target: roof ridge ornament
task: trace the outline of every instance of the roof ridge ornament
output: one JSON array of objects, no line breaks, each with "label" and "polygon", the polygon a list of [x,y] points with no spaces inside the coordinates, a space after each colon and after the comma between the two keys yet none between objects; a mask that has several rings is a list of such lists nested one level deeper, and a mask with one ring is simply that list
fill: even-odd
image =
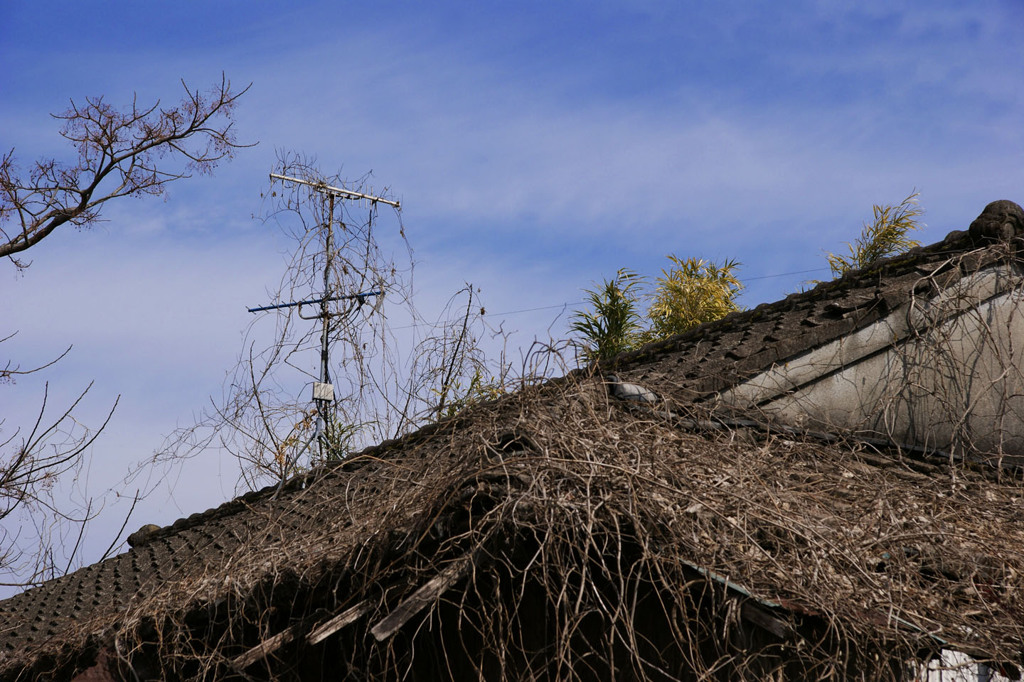
[{"label": "roof ridge ornament", "polygon": [[969,233],[975,244],[980,245],[985,242],[1000,241],[1007,242],[1017,237],[1024,237],[1024,210],[1015,202],[1008,200],[998,200],[988,204],[983,211],[971,224],[969,228]]}]

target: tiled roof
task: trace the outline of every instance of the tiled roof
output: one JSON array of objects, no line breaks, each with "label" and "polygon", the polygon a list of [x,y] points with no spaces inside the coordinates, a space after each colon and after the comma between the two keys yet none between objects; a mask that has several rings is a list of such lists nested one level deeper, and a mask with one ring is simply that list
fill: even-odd
[{"label": "tiled roof", "polygon": [[[126,552],[0,602],[0,675],[28,662],[45,669],[66,654],[74,661],[76,651],[89,651],[98,634],[110,630],[114,624],[139,623],[155,613],[174,612],[186,605],[201,609],[231,596],[248,594],[269,576],[284,572],[315,575],[394,525],[408,525],[409,518],[394,521],[395,508],[381,514],[381,501],[405,494],[416,479],[401,463],[437,461],[437,450],[445,441],[436,428],[402,442],[403,451],[396,455],[386,446],[356,458],[333,470],[323,469],[307,477],[294,479],[280,490],[274,487],[248,494],[216,508],[190,516],[149,534],[145,541]],[[388,456],[387,464],[377,457]]]},{"label": "tiled roof", "polygon": [[[497,542],[487,533],[508,533],[597,514],[608,524],[633,524],[632,534],[665,543],[659,552],[676,557],[676,566],[743,587],[764,609],[824,615],[865,636],[894,641],[900,632],[1004,656],[1024,648],[1024,505],[1018,483],[924,461],[910,461],[848,443],[801,442],[797,437],[701,431],[668,411],[619,405],[609,398],[600,378],[579,371],[561,380],[529,388],[282,486],[256,492],[153,532],[130,551],[0,602],[0,679],[55,672],[65,675],[92,663],[99,649],[116,649],[126,642],[164,641],[169,623],[195,632],[258,604],[327,610],[309,621],[258,619],[244,631],[218,630],[220,657],[237,661],[276,629],[307,633],[353,608],[382,634],[386,620],[440,566],[451,566],[474,542]],[[650,387],[674,406],[694,406],[764,369],[876,321],[916,296],[931,296],[942,285],[1014,254],[1003,244],[984,246],[966,232],[955,232],[944,241],[708,325],[620,358],[612,365],[620,378]],[[980,634],[963,631],[964,619],[977,624]],[[888,601],[896,588],[902,591],[899,603]],[[812,556],[821,572],[805,570]]]},{"label": "tiled roof", "polygon": [[850,272],[836,280],[819,283],[808,290],[792,294],[782,300],[733,313],[722,319],[620,357],[613,365],[615,370],[635,380],[671,386],[670,394],[681,403],[704,400],[768,368],[874,323],[914,298],[929,298],[958,279],[1006,257],[1004,248],[974,248],[974,242],[966,231],[953,231],[941,242],[928,247],[919,247],[905,254],[885,259],[867,268]]}]

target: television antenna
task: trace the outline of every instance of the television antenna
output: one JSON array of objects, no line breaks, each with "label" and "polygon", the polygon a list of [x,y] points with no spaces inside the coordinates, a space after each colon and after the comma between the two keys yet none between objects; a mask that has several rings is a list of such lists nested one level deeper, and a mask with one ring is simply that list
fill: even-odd
[{"label": "television antenna", "polygon": [[[299,318],[309,320],[321,319],[321,363],[319,381],[314,381],[312,399],[315,407],[316,424],[313,436],[295,456],[296,461],[309,447],[313,441],[317,442],[321,458],[326,460],[325,451],[331,439],[333,424],[325,418],[335,401],[334,387],[331,380],[329,358],[330,351],[329,334],[331,318],[346,315],[362,306],[368,298],[382,295],[382,291],[369,291],[343,295],[331,295],[331,273],[335,253],[333,243],[334,210],[336,199],[347,200],[368,201],[372,206],[382,203],[401,210],[400,202],[369,194],[331,186],[323,182],[317,182],[271,173],[271,181],[276,180],[307,186],[328,198],[327,222],[322,228],[324,235],[324,251],[323,292],[320,297],[299,301],[251,308],[246,309],[251,313],[296,307]],[[328,304],[335,301],[353,301],[354,305],[333,313]],[[302,306],[319,306],[319,311],[311,315],[303,315]]]}]

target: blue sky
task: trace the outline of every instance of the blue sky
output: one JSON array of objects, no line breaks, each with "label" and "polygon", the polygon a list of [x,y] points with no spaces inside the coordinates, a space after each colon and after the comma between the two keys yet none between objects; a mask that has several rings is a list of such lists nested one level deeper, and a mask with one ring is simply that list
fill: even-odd
[{"label": "blue sky", "polygon": [[[828,277],[823,254],[855,238],[875,203],[897,203],[916,188],[926,212],[922,241],[935,242],[952,229],[964,229],[990,200],[1023,200],[1024,6],[1014,2],[650,2],[178,2],[0,2],[0,147],[13,148],[23,165],[41,156],[69,157],[49,113],[65,110],[69,99],[102,94],[113,105],[180,98],[180,81],[206,89],[224,74],[237,86],[252,85],[237,109],[239,139],[257,143],[215,173],[170,186],[167,198],[128,199],[109,205],[95,230],[58,232],[26,254],[34,264],[23,274],[0,262],[0,333],[19,332],[1,351],[26,367],[47,361],[72,344],[70,356],[46,372],[0,388],[4,438],[29,421],[48,380],[55,405],[96,380],[80,420],[95,425],[118,394],[122,400],[75,494],[101,496],[208,402],[238,355],[249,306],[261,303],[282,272],[282,243],[269,226],[253,220],[278,149],[314,154],[324,169],[355,178],[372,169],[375,186],[389,186],[402,201],[405,230],[415,251],[421,309],[436,310],[466,281],[480,287],[491,325],[517,331],[515,345],[565,335],[567,314],[582,300],[582,289],[624,267],[655,276],[669,254],[741,261],[745,306],[781,298],[811,279]],[[183,465],[148,498],[129,524],[165,523],[230,498],[238,481],[234,463],[211,451]],[[106,547],[125,506],[107,494],[107,509],[89,536],[90,545]]]}]

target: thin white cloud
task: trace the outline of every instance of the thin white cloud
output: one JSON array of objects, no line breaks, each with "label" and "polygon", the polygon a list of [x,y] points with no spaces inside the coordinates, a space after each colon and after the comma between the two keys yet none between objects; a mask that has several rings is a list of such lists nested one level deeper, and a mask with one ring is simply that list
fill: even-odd
[{"label": "thin white cloud", "polygon": [[[276,107],[271,126],[297,147],[316,149],[321,159],[345,158],[360,170],[372,164],[382,178],[397,185],[411,209],[434,220],[447,215],[495,229],[537,215],[569,234],[598,234],[611,239],[623,220],[656,226],[679,220],[717,230],[716,221],[733,223],[758,211],[771,216],[805,212],[808,197],[833,195],[837,201],[863,207],[865,194],[877,197],[877,187],[912,187],[938,163],[950,177],[974,165],[975,149],[925,148],[904,131],[890,129],[893,119],[884,100],[829,110],[796,98],[754,107],[733,104],[726,84],[721,92],[679,93],[653,105],[643,100],[610,104],[601,100],[569,103],[543,78],[492,64],[465,64],[457,48],[437,48],[407,56],[392,48],[377,54],[364,78],[332,88],[313,72],[304,76],[300,64],[343,60],[341,48],[320,46],[275,63],[280,74],[270,91],[303,109],[302,125],[286,126],[291,109]],[[899,88],[899,75],[891,72],[882,87]]]}]

